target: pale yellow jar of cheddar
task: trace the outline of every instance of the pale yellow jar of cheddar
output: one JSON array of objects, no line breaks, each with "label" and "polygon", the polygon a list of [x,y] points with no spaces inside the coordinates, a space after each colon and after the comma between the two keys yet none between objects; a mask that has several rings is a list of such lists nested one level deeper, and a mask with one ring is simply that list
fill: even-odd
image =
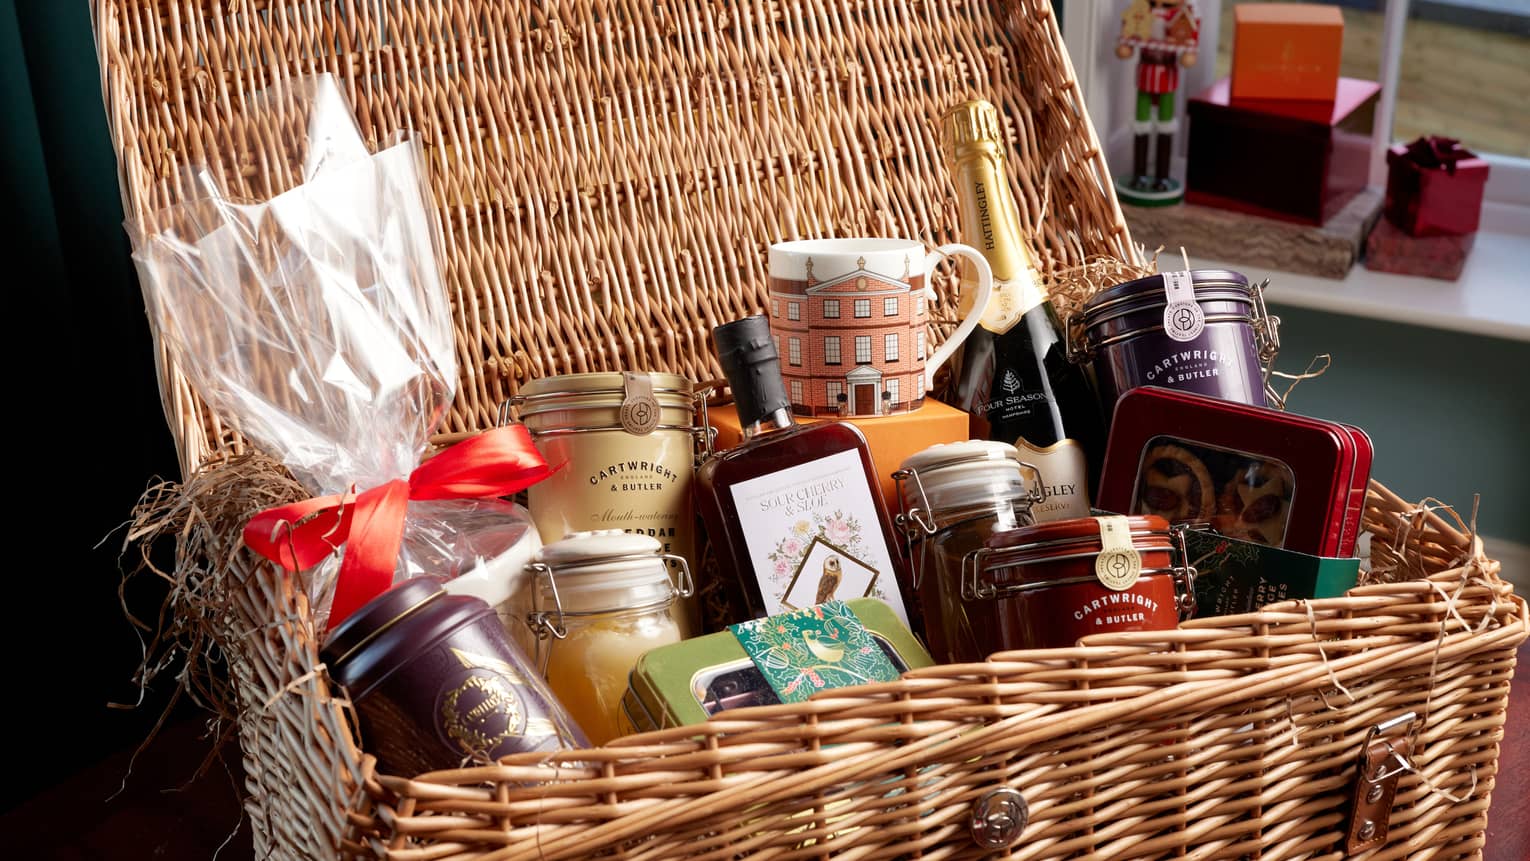
[{"label": "pale yellow jar of cheddar", "polygon": [[[691,486],[702,438],[696,415],[698,401],[693,383],[680,374],[628,372],[571,374],[529,381],[507,405],[529,429],[539,450],[557,472],[528,490],[528,508],[543,542],[552,543],[574,532],[615,529],[656,539],[664,551],[694,566],[694,531]],[[682,631],[689,635],[696,612],[687,601],[681,617]],[[670,564],[670,575],[675,576],[677,565]]]}]

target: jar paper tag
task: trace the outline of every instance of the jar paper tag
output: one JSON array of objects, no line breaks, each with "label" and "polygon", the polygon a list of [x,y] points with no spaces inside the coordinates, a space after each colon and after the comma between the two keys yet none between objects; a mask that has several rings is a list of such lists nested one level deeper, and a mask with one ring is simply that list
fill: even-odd
[{"label": "jar paper tag", "polygon": [[657,428],[660,418],[659,404],[654,396],[651,379],[645,374],[628,372],[623,372],[624,397],[619,413],[622,426],[629,433],[636,435],[648,435]]},{"label": "jar paper tag", "polygon": [[1141,571],[1141,559],[1132,542],[1130,524],[1127,517],[1118,515],[1098,517],[1102,550],[1095,560],[1095,573],[1098,580],[1109,589],[1122,592],[1132,587],[1138,579]]},{"label": "jar paper tag", "polygon": [[1205,324],[1204,312],[1195,298],[1192,276],[1189,271],[1162,272],[1162,276],[1167,302],[1163,314],[1163,328],[1171,339],[1180,342],[1192,341],[1201,334]]}]

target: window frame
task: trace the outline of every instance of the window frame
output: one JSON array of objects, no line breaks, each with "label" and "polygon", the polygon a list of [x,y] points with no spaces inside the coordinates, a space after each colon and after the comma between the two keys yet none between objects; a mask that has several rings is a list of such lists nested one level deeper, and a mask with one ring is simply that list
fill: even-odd
[{"label": "window frame", "polygon": [[[856,335],[854,345],[854,356],[856,365],[870,364],[873,362],[872,353],[872,336],[868,335]],[[860,358],[863,354],[862,349],[863,344],[865,359]]]},{"label": "window frame", "polygon": [[[1120,61],[1114,54],[1114,38],[1120,27],[1121,3],[1117,0],[1052,0],[1059,11],[1063,38],[1084,103],[1093,119],[1107,160],[1113,166],[1130,162],[1130,109],[1122,101],[1130,96],[1133,66]],[[1371,144],[1369,186],[1382,190],[1386,183],[1386,151],[1392,143],[1407,16],[1412,0],[1378,0],[1379,11],[1383,16],[1378,76],[1381,87]],[[1491,166],[1483,201],[1517,207],[1530,207],[1530,159],[1500,153],[1478,152]],[[1184,71],[1185,82],[1181,88],[1181,100],[1210,86],[1216,79],[1216,57],[1220,34],[1221,3],[1202,0],[1196,4],[1201,20],[1201,38],[1197,54],[1210,59]],[[1175,148],[1178,159],[1182,159],[1188,135],[1176,135]]]},{"label": "window frame", "polygon": [[824,336],[823,344],[824,356],[824,365],[838,366],[843,364],[842,355],[842,348],[841,337],[837,335]]}]

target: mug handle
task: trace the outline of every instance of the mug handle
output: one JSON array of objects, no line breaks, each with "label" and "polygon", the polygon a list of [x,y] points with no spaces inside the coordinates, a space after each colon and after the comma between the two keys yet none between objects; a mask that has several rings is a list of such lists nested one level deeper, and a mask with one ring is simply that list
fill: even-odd
[{"label": "mug handle", "polygon": [[928,282],[940,258],[951,256],[965,257],[977,267],[977,295],[971,310],[956,329],[926,361],[925,372],[925,391],[932,390],[935,372],[949,359],[976,327],[989,301],[993,288],[992,270],[988,261],[976,248],[960,243],[951,243],[941,246],[927,255],[925,263],[926,281],[925,294],[928,301],[933,302],[936,298],[935,292]]}]

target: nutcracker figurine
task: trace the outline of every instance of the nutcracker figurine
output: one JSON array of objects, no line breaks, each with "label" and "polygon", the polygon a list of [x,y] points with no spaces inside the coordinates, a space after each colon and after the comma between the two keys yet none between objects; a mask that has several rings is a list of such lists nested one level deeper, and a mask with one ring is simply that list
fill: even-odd
[{"label": "nutcracker figurine", "polygon": [[[1174,102],[1180,82],[1179,66],[1192,67],[1197,59],[1199,20],[1192,0],[1132,0],[1122,17],[1122,29],[1116,52],[1121,59],[1130,59],[1134,52],[1138,54],[1132,172],[1130,177],[1118,179],[1115,184],[1123,201],[1145,206],[1161,206],[1178,202],[1182,196],[1181,184],[1169,177],[1173,137],[1178,128]],[[1149,145],[1155,131],[1156,119],[1156,158],[1152,175],[1148,171]]]}]

